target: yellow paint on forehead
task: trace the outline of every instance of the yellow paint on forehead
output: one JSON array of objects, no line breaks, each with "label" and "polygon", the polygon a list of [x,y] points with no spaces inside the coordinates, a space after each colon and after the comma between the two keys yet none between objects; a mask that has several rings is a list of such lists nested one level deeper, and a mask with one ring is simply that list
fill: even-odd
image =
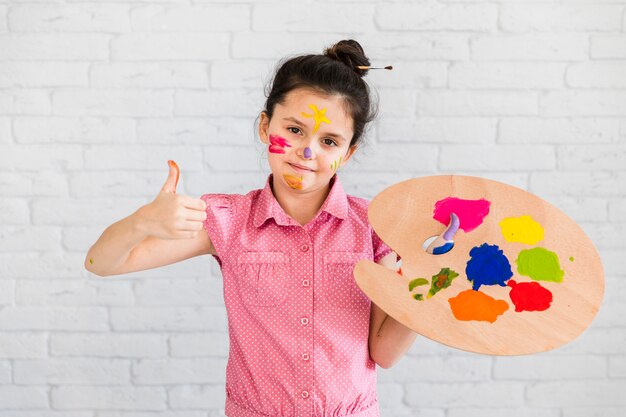
[{"label": "yellow paint on forehead", "polygon": [[313,118],[315,122],[313,133],[315,133],[319,128],[322,122],[330,124],[331,122],[325,115],[327,109],[326,108],[319,110],[315,104],[309,104],[309,108],[313,109],[313,114],[309,114],[302,112],[302,116],[309,118]]}]

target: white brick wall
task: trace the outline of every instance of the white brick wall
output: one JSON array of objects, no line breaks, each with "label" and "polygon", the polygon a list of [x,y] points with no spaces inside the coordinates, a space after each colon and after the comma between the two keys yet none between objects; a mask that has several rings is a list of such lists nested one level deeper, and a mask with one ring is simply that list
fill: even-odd
[{"label": "white brick wall", "polygon": [[262,186],[267,172],[253,124],[264,101],[263,89],[279,57],[318,51],[342,38],[359,39],[374,64],[395,66],[393,72],[373,71],[366,77],[381,99],[380,119],[371,127],[368,142],[342,174],[349,193],[369,198],[399,180],[445,172],[488,177],[526,189],[550,201],[578,222],[599,248],[606,271],[606,295],[602,309],[589,329],[572,343],[551,352],[523,357],[493,357],[462,352],[420,337],[398,366],[379,372],[378,392],[384,417],[622,417],[626,410],[626,259],[626,0],[389,0],[385,1],[189,0],[0,0],[0,417],[211,417],[223,415],[225,366],[228,349],[227,325],[218,266],[210,256],[102,281],[83,269],[84,253],[106,227],[152,199],[167,176],[166,159],[175,159],[181,168],[180,193],[198,196],[206,192],[243,193]]}]

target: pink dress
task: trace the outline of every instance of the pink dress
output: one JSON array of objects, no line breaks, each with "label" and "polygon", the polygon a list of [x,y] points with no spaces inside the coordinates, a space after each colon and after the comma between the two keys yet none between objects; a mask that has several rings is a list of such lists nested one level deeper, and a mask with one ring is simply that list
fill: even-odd
[{"label": "pink dress", "polygon": [[285,213],[270,189],[271,173],[263,189],[253,190],[245,194],[205,194],[200,197],[207,203],[207,219],[203,224],[215,248],[223,276],[225,305],[227,310],[230,348],[226,372],[226,395],[225,414],[230,417],[260,417],[264,416],[297,417],[379,417],[379,410],[376,392],[376,365],[369,355],[368,342],[371,302],[356,284],[351,270],[359,259],[379,260],[391,251],[374,232],[367,220],[368,200],[346,195],[336,174],[331,181],[331,191],[314,219],[303,227]]}]

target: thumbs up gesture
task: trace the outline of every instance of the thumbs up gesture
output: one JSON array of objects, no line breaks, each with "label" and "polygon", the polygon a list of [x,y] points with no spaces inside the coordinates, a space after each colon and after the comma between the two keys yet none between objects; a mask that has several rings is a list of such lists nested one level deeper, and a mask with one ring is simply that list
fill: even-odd
[{"label": "thumbs up gesture", "polygon": [[184,195],[176,194],[176,189],[179,177],[179,169],[175,161],[169,160],[169,174],[159,193],[152,202],[142,207],[137,211],[138,227],[148,236],[152,236],[162,239],[192,239],[203,229],[203,223],[206,218],[206,204],[203,200]]}]

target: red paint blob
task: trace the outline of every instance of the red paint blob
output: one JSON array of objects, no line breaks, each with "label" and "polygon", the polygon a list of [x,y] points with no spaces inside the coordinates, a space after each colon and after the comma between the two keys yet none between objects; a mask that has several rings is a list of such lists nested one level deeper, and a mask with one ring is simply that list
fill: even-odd
[{"label": "red paint blob", "polygon": [[547,289],[543,287],[537,282],[530,282],[518,283],[512,279],[507,282],[507,285],[511,287],[510,297],[515,306],[515,312],[528,311],[543,311],[548,309],[553,299],[552,293]]},{"label": "red paint blob", "polygon": [[460,223],[459,228],[463,230],[467,233],[475,229],[482,223],[484,218],[489,212],[490,202],[484,199],[476,200],[469,200],[452,197],[448,197],[435,203],[433,218],[438,221],[447,226],[450,221],[450,213],[454,212],[458,216]]}]

